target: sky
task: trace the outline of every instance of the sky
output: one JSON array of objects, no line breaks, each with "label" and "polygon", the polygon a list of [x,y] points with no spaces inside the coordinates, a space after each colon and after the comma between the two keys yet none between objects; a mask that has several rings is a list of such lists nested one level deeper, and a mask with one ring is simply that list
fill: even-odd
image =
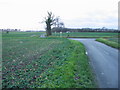
[{"label": "sky", "polygon": [[113,29],[117,29],[118,27],[118,4],[119,0],[0,0],[0,29],[5,29],[9,28],[12,29],[31,30],[45,30],[45,24],[43,23],[41,23],[47,15],[47,11],[51,11],[56,17],[58,16],[60,17],[60,21],[64,22],[66,28],[100,28],[104,27]]}]

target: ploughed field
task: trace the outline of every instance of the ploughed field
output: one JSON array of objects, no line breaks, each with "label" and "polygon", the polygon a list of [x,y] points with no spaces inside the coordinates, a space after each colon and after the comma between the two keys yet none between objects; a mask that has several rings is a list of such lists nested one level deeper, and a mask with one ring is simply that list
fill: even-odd
[{"label": "ploughed field", "polygon": [[97,87],[97,83],[96,85],[94,78],[94,75],[88,62],[88,58],[85,54],[85,49],[83,45],[79,42],[71,40],[65,39],[67,38],[54,37],[40,38],[39,36],[45,32],[11,32],[9,33],[3,33],[2,36],[2,87],[5,88],[56,88],[60,88],[85,87]]}]

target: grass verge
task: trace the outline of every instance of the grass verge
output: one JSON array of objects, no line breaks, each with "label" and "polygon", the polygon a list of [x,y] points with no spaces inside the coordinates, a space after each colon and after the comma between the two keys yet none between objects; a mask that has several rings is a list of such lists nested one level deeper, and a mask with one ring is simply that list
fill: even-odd
[{"label": "grass verge", "polygon": [[101,38],[99,38],[95,40],[103,43],[114,48],[120,49],[120,44],[118,42],[114,42],[107,39]]}]

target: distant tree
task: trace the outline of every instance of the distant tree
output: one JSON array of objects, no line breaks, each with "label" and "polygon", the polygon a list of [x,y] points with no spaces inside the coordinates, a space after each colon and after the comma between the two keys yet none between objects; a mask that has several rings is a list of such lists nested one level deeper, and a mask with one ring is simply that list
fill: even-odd
[{"label": "distant tree", "polygon": [[55,18],[52,12],[48,12],[48,16],[46,18],[45,16],[45,21],[44,21],[46,24],[46,32],[47,36],[48,36],[52,35],[51,31],[51,27],[54,23],[55,22]]},{"label": "distant tree", "polygon": [[60,17],[59,16],[55,18],[54,26],[58,28],[61,27],[65,28],[64,27],[64,23],[62,22],[60,22]]},{"label": "distant tree", "polygon": [[52,28],[52,32],[66,32],[66,29],[64,23],[60,21],[60,17],[59,16],[55,18],[54,27]]},{"label": "distant tree", "polygon": [[60,27],[64,28],[65,27],[63,22],[60,22],[59,25]]},{"label": "distant tree", "polygon": [[55,27],[59,27],[60,23],[59,22],[60,19],[59,16],[55,18]]}]

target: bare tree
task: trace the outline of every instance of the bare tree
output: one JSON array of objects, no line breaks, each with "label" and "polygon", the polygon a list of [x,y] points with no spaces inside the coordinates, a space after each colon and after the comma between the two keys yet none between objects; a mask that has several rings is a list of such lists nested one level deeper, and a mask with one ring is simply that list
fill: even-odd
[{"label": "bare tree", "polygon": [[60,27],[64,28],[65,26],[63,22],[60,22],[59,25]]},{"label": "bare tree", "polygon": [[55,18],[54,26],[58,28],[64,27],[63,28],[65,27],[63,22],[60,21],[60,17],[59,16]]},{"label": "bare tree", "polygon": [[45,18],[46,28],[46,32],[47,36],[48,36],[52,35],[51,30],[51,26],[54,24],[55,20],[54,16],[52,12],[48,12],[48,16],[46,17]]},{"label": "bare tree", "polygon": [[60,20],[59,16],[55,18],[55,27],[59,27],[59,20]]}]

